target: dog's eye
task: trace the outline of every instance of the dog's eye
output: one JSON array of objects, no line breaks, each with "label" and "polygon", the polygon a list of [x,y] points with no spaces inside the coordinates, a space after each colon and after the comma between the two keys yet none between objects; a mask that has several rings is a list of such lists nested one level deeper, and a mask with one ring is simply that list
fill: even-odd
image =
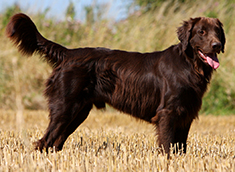
[{"label": "dog's eye", "polygon": [[201,35],[205,35],[206,32],[203,30],[198,30],[198,33]]}]

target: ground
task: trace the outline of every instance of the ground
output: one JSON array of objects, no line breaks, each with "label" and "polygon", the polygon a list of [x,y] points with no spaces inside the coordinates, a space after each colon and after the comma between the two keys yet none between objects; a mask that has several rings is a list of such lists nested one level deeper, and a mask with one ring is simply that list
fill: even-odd
[{"label": "ground", "polygon": [[[189,134],[188,143],[188,151],[186,155],[175,155],[169,160],[159,152],[154,126],[135,119],[109,108],[105,111],[92,110],[88,118],[67,140],[62,151],[57,153],[41,153],[33,150],[33,142],[42,137],[48,123],[48,112],[44,111],[25,111],[21,112],[13,111],[1,111],[0,116],[1,121],[0,134],[0,171],[92,171],[150,171],[235,171],[235,115],[226,116],[200,115],[198,119],[194,121]],[[20,116],[20,120],[16,116]]]}]

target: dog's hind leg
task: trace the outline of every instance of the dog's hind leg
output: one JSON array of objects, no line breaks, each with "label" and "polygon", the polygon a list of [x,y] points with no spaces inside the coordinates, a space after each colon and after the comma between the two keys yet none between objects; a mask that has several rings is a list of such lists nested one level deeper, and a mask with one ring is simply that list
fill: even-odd
[{"label": "dog's hind leg", "polygon": [[69,135],[73,133],[76,129],[87,117],[92,107],[92,104],[89,104],[87,105],[78,113],[76,115],[70,123],[59,136],[55,141],[53,145],[54,146],[55,146],[56,151],[58,151],[62,149],[64,143],[69,136]]},{"label": "dog's hind leg", "polygon": [[50,114],[50,122],[45,134],[40,140],[35,143],[35,148],[41,151],[45,148],[48,152],[48,148],[54,146],[56,151],[61,150],[65,141],[72,132],[85,120],[89,113],[92,107],[92,100],[89,100],[93,97],[92,91],[92,87],[89,76],[84,68],[80,66],[75,65],[61,69],[60,67],[54,70],[51,76],[48,80],[46,84],[45,96],[48,98],[48,102]]},{"label": "dog's hind leg", "polygon": [[35,149],[39,149],[42,153],[43,149],[46,149],[47,152],[49,147],[54,147],[56,152],[62,149],[64,143],[70,134],[74,132],[77,127],[86,119],[92,107],[91,103],[88,104],[83,106],[79,111],[77,108],[77,104],[75,103],[73,107],[67,107],[63,114],[57,114],[55,115],[51,114],[50,117],[51,117],[49,125],[45,134],[41,139],[36,142],[35,143]]}]

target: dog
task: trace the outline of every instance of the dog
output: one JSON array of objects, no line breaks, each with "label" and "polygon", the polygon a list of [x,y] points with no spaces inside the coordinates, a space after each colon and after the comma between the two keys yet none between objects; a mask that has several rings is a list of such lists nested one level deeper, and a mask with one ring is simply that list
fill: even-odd
[{"label": "dog", "polygon": [[162,51],[157,51],[149,53],[129,52],[104,48],[86,48],[68,49],[43,37],[39,32],[35,25],[29,17],[23,13],[19,13],[12,17],[6,28],[6,34],[10,39],[18,48],[21,53],[30,56],[35,53],[39,54],[54,68],[46,83],[45,96],[47,98],[48,104],[50,122],[44,136],[35,143],[35,149],[48,151],[48,147],[53,147],[57,151],[61,150],[65,141],[87,117],[94,104],[94,106],[99,109],[105,108],[106,103],[110,105],[116,109],[153,124],[156,125],[159,144],[163,149],[166,154],[170,153],[171,144],[178,145],[173,151],[186,153],[188,133],[193,120],[198,117],[198,113],[201,107],[202,102],[202,98],[206,90],[212,74],[219,66],[219,61],[217,56],[220,52],[224,52],[225,36],[222,23],[218,19],[202,17],[191,18],[183,23],[177,30],[178,38],[180,42]]}]

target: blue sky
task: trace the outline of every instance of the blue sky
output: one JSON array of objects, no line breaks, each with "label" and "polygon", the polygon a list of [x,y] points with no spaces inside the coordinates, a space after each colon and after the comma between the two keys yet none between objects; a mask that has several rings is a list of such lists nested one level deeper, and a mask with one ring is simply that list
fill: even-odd
[{"label": "blue sky", "polygon": [[85,14],[84,7],[90,5],[94,3],[99,4],[104,4],[104,3],[109,5],[109,9],[106,14],[107,17],[115,19],[121,19],[126,17],[127,11],[126,7],[131,0],[0,0],[0,10],[1,12],[8,7],[13,5],[15,3],[19,4],[24,13],[28,13],[41,12],[45,11],[45,9],[49,7],[50,9],[48,13],[47,12],[48,17],[54,17],[60,20],[60,19],[64,19],[66,9],[68,6],[70,1],[72,1],[75,5],[76,15],[76,19],[81,21],[85,19]]}]

